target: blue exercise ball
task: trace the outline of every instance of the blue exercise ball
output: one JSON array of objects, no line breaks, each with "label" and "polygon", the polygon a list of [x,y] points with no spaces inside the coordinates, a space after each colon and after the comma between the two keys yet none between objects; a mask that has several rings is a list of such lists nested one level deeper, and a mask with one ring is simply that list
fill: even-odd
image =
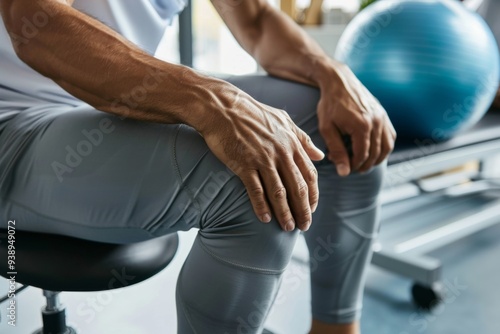
[{"label": "blue exercise ball", "polygon": [[369,6],[358,14],[346,28],[338,43],[335,57],[348,65],[361,81],[387,110],[400,138],[413,139],[430,139],[437,142],[448,139],[458,132],[474,124],[485,114],[494,98],[500,79],[500,64],[498,48],[491,30],[479,15],[470,11],[457,1],[449,0],[380,0]]}]

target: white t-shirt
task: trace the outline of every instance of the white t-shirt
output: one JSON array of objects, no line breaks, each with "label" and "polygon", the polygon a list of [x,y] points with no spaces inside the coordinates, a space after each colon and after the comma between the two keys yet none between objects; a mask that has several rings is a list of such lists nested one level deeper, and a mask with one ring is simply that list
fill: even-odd
[{"label": "white t-shirt", "polygon": [[[74,7],[100,20],[149,53],[154,54],[166,28],[174,16],[180,12],[185,6],[184,0],[75,0]],[[11,41],[0,16],[0,123],[12,117],[20,111],[30,107],[42,104],[61,103],[76,105],[81,103],[48,78],[44,77],[23,63],[15,53]],[[35,17],[25,19],[23,39],[15,39],[21,42],[29,42],[29,38],[35,36],[37,32],[50,17],[50,13],[42,12]]]}]

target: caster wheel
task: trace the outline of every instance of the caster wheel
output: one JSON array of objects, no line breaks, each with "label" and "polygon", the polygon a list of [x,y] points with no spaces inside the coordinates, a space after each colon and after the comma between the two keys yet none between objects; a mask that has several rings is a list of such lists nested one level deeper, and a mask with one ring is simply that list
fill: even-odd
[{"label": "caster wheel", "polygon": [[411,292],[414,304],[418,307],[425,310],[431,310],[441,303],[444,298],[444,292],[440,283],[436,283],[431,286],[425,285],[418,283],[414,283],[411,289]]}]

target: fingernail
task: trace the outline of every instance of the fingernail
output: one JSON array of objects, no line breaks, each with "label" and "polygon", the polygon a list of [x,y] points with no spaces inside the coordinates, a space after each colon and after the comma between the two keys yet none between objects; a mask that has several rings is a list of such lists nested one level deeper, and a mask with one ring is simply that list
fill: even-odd
[{"label": "fingernail", "polygon": [[292,231],[295,227],[294,221],[293,220],[289,220],[286,224],[285,226],[285,230],[288,231]]},{"label": "fingernail", "polygon": [[344,164],[340,164],[338,165],[337,166],[337,171],[340,176],[347,176],[349,173],[350,172],[349,167]]},{"label": "fingernail", "polygon": [[303,224],[303,231],[307,231],[309,228],[311,224],[310,220],[309,222],[308,220],[307,222]]},{"label": "fingernail", "polygon": [[271,221],[271,217],[267,212],[265,215],[264,213],[261,217],[261,221],[265,223],[269,223]]},{"label": "fingernail", "polygon": [[315,146],[315,150],[319,153],[321,153],[323,158],[324,158],[325,155],[323,151],[316,147]]},{"label": "fingernail", "polygon": [[316,210],[318,206],[318,203],[316,203],[312,206],[311,210],[313,214]]}]

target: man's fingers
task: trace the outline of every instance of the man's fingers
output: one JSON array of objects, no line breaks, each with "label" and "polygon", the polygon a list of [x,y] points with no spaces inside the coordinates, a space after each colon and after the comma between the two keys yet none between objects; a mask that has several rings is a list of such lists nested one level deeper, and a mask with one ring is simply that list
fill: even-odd
[{"label": "man's fingers", "polygon": [[295,132],[306,154],[310,159],[311,160],[318,161],[323,159],[325,155],[324,154],[320,149],[315,146],[310,137],[310,136],[294,124]]},{"label": "man's fingers", "polygon": [[313,213],[315,211],[318,204],[319,198],[318,179],[316,167],[312,164],[310,160],[307,156],[305,152],[299,147],[299,152],[294,159],[296,164],[300,171],[300,172],[308,187],[308,193],[310,209]]},{"label": "man's fingers", "polygon": [[298,151],[294,158],[294,160],[300,172],[308,187],[309,203],[311,212],[314,212],[318,204],[319,196],[319,191],[317,181],[317,171],[315,167],[311,162],[311,160],[322,160],[325,155],[321,150],[314,145],[309,135],[299,128],[300,127],[295,126],[295,131],[299,140],[302,145],[298,147]]},{"label": "man's fingers", "polygon": [[370,150],[370,154],[368,158],[357,171],[361,172],[365,172],[372,168],[378,160],[380,156],[382,150],[381,146],[382,142],[382,136],[384,136],[384,130],[382,121],[376,119],[373,123],[373,128],[371,134]]},{"label": "man's fingers", "polygon": [[352,146],[353,150],[352,167],[354,170],[358,170],[368,158],[370,154],[370,149],[371,143],[370,143],[372,128],[372,124],[365,120],[357,125],[357,131],[351,135]]},{"label": "man's fingers", "polygon": [[383,133],[381,147],[382,149],[380,155],[378,159],[375,163],[377,165],[379,164],[386,159],[389,154],[393,151],[394,147],[394,136],[391,132],[391,131],[386,129]]},{"label": "man's fingers", "polygon": [[381,146],[382,150],[378,159],[375,164],[378,164],[385,160],[390,153],[394,150],[395,142],[397,135],[393,125],[386,114],[385,125],[383,130]]},{"label": "man's fingers", "polygon": [[304,231],[308,230],[312,219],[311,212],[311,208],[309,200],[309,186],[304,177],[301,171],[292,159],[281,162],[280,173],[285,184],[288,196],[287,196],[290,207],[293,208],[293,215],[296,227]]},{"label": "man's fingers", "polygon": [[287,198],[287,191],[276,169],[272,167],[261,171],[261,177],[262,177],[267,198],[272,208],[275,217],[284,231],[292,231],[295,227],[295,223]]},{"label": "man's fingers", "polygon": [[271,211],[269,206],[265,195],[265,191],[257,171],[250,171],[240,177],[246,189],[253,207],[255,213],[261,222],[267,223],[271,221]]},{"label": "man's fingers", "polygon": [[385,118],[385,123],[387,128],[389,128],[390,136],[390,138],[393,143],[394,144],[395,139],[396,141],[397,135],[396,131],[391,121],[390,120],[388,115],[386,113]]},{"label": "man's fingers", "polygon": [[349,175],[351,171],[349,157],[347,150],[342,139],[341,134],[337,128],[333,126],[327,128],[320,126],[320,132],[323,137],[328,148],[328,159],[332,161],[336,165],[337,173],[341,176],[345,176]]}]

